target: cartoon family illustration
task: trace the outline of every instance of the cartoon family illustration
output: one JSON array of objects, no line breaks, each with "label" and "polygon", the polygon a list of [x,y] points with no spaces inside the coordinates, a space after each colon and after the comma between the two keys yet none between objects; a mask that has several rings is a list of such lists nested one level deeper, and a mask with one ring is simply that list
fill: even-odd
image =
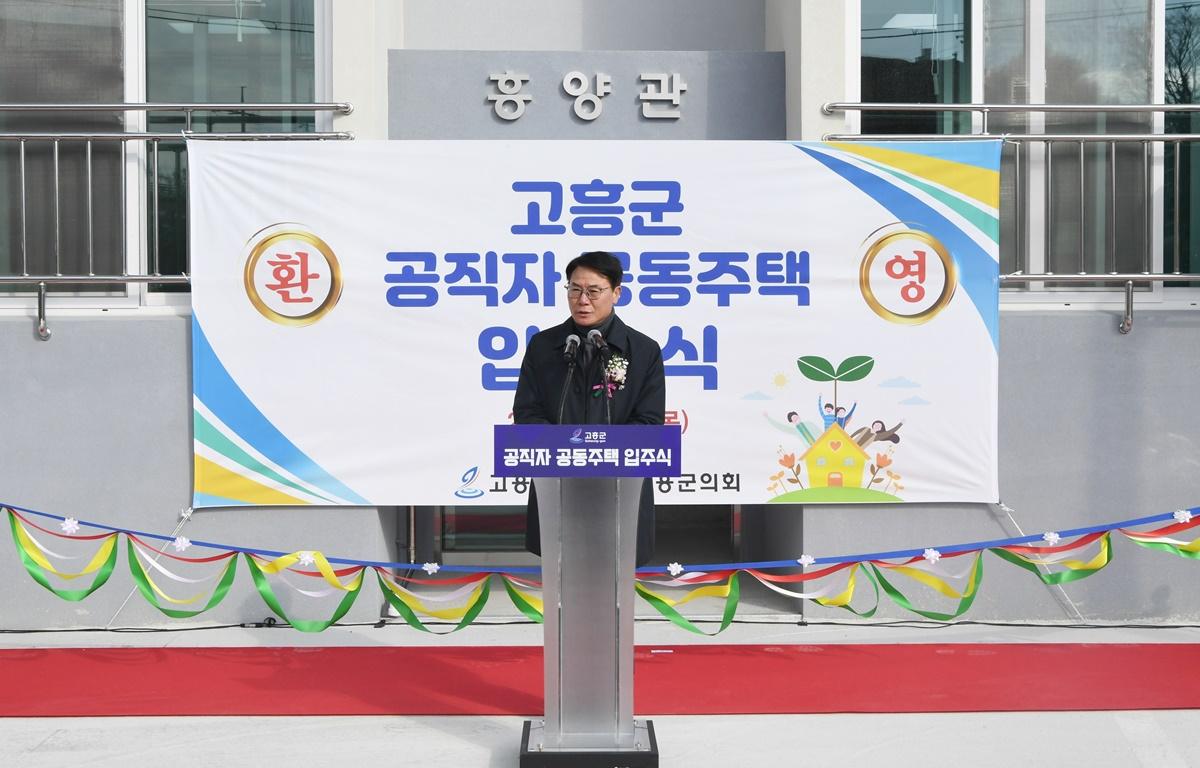
[{"label": "cartoon family illustration", "polygon": [[[848,409],[838,403],[837,388],[838,382],[859,381],[869,374],[874,364],[873,358],[861,356],[847,359],[835,368],[829,361],[819,357],[802,357],[796,362],[802,373],[811,380],[834,383],[834,401],[826,403],[823,392],[817,397],[817,414],[821,422],[805,421],[796,410],[788,411],[785,424],[764,411],[763,415],[775,427],[799,437],[807,449],[799,455],[780,446],[778,463],[783,469],[769,476],[768,491],[776,494],[771,502],[896,501],[901,499],[894,493],[903,489],[900,475],[893,470],[895,448],[900,442],[899,430],[903,425],[903,419],[889,428],[882,419],[873,420],[870,424],[850,431],[858,404],[856,400]],[[802,476],[801,469],[807,477],[807,484]]]}]

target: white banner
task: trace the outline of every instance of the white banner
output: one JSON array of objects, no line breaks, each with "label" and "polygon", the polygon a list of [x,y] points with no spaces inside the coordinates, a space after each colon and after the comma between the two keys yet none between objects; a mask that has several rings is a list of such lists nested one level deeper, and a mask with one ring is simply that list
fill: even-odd
[{"label": "white banner", "polygon": [[492,426],[509,422],[518,371],[529,335],[567,319],[564,268],[581,251],[611,250],[628,266],[618,316],[663,346],[667,378],[667,421],[682,425],[683,477],[656,481],[658,503],[996,502],[997,481],[998,209],[1000,143],[995,141],[876,143],[535,141],[521,142],[192,142],[188,142],[193,313],[195,506],[321,504],[400,505],[520,504],[528,482],[492,477]]}]

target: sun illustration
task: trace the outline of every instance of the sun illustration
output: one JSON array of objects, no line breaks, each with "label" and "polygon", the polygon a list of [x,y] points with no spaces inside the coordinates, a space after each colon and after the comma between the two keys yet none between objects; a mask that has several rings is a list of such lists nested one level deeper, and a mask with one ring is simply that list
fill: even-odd
[{"label": "sun illustration", "polygon": [[786,375],[782,373],[777,373],[773,378],[773,382],[774,386],[781,389],[787,385],[788,379]]}]

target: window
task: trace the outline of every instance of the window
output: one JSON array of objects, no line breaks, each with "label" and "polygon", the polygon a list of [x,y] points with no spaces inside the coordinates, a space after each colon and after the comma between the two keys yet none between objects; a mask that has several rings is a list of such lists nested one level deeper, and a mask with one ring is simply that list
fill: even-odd
[{"label": "window", "polygon": [[522,506],[450,506],[443,508],[441,539],[443,550],[459,552],[488,551],[523,552],[525,545],[526,508]]},{"label": "window", "polygon": [[[315,101],[314,0],[146,0],[146,92],[148,101],[206,103],[309,103]],[[186,161],[183,141],[162,141],[158,146],[159,223],[156,250],[151,220],[148,235],[149,269],[175,275],[187,270]],[[206,132],[299,132],[316,130],[313,112],[261,112],[249,111],[195,112],[191,130]],[[184,114],[155,113],[147,123],[150,131],[179,131],[186,127]],[[163,286],[158,290],[187,290],[182,286]]]},{"label": "window", "polygon": [[[116,142],[92,142],[89,216],[87,145],[82,141],[58,142],[56,186],[54,141],[25,141],[25,167],[22,181],[20,141],[0,140],[0,186],[7,204],[0,206],[0,274],[13,275],[120,273],[124,254],[121,179],[123,147]],[[0,4],[0,103],[47,103],[122,102],[124,91],[122,0],[96,0],[86,3],[57,0],[10,0]],[[0,112],[0,132],[117,132],[123,128],[121,113],[82,112]],[[4,286],[4,293],[29,292],[28,286]],[[58,286],[62,290],[83,290],[85,286]]]},{"label": "window", "polygon": [[[861,93],[863,102],[922,103],[964,103],[970,101],[970,49],[969,28],[970,0],[884,0],[863,4],[861,12]],[[862,133],[966,133],[972,124],[969,113],[903,112],[866,112],[862,116]]]},{"label": "window", "polygon": [[[1156,235],[1149,212],[1148,175],[1153,190],[1153,156],[1138,142],[1053,142],[1050,146],[1032,142],[1004,148],[1001,199],[1001,272],[1068,273],[1136,272],[1153,269]],[[1153,3],[1148,0],[1116,0],[1103,4],[1088,0],[984,0],[984,32],[986,47],[983,102],[1003,104],[1136,104],[1153,102]],[[1153,133],[1153,117],[1147,113],[1091,112],[998,113],[988,118],[991,133],[1112,134]],[[1064,287],[1048,280],[1045,287]]]},{"label": "window", "polygon": [[[1196,188],[1200,173],[1200,156],[1195,143],[1181,143],[1178,147],[1167,145],[1165,160],[1164,209],[1164,267],[1165,271],[1193,272],[1200,268],[1192,253],[1200,244],[1195,235],[1200,217],[1200,196]],[[1199,86],[1196,79],[1200,74],[1200,2],[1169,3],[1165,20],[1165,104],[1196,104]],[[1200,133],[1200,113],[1167,113],[1165,126],[1168,133]],[[1167,285],[1196,285],[1184,283],[1175,283]],[[1178,168],[1178,188],[1175,182]]]}]

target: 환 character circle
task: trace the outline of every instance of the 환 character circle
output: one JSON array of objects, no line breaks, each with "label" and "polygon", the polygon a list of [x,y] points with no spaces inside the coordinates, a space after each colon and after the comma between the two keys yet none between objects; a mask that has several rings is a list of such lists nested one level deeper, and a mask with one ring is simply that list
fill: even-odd
[{"label": "\ud658 character circle", "polygon": [[328,314],[340,299],[343,281],[339,262],[328,244],[313,233],[300,229],[283,229],[269,232],[252,246],[245,264],[243,278],[247,296],[257,311],[269,320],[287,326],[298,327],[310,325]]}]

